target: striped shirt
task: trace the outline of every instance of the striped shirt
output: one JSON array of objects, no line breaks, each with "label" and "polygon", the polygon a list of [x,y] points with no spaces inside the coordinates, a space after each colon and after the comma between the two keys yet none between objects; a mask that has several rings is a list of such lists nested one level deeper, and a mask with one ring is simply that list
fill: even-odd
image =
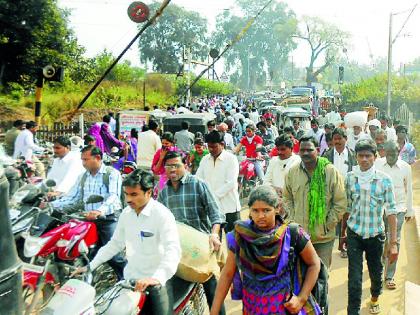
[{"label": "striped shirt", "polygon": [[183,177],[180,181],[179,187],[176,191],[169,180],[164,188],[159,194],[158,201],[170,209],[175,217],[176,221],[186,224],[202,232],[211,234],[212,225],[225,223],[225,217],[218,206],[214,197],[206,183],[197,177],[187,173]]},{"label": "striped shirt", "polygon": [[348,173],[345,180],[345,184],[347,196],[347,211],[350,215],[347,222],[348,228],[365,239],[384,233],[385,230],[383,217],[384,211],[387,216],[397,214],[392,183],[390,177],[381,171],[375,170],[372,180],[364,184],[359,183],[358,177],[354,171]]},{"label": "striped shirt", "polygon": [[[102,162],[102,164],[99,170],[94,176],[88,171],[84,185],[83,202],[86,202],[90,195],[99,195],[105,198],[103,202],[91,204],[85,204],[85,211],[92,211],[94,210],[101,211],[104,216],[113,214],[117,211],[122,209],[120,198],[121,192],[122,179],[120,173],[114,169],[111,170],[109,178],[109,190],[106,186],[103,181],[104,174],[107,172],[107,167]],[[81,186],[81,181],[83,174],[81,174],[78,178],[75,184],[68,193],[61,198],[53,202],[52,205],[55,208],[59,208],[71,206],[81,202],[82,197]]]}]

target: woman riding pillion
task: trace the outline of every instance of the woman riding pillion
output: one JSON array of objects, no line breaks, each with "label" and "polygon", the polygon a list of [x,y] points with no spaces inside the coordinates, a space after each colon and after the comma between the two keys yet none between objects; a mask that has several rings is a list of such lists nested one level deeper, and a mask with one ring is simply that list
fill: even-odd
[{"label": "woman riding pillion", "polygon": [[[320,308],[315,306],[311,313],[307,312],[298,313],[303,309],[307,311],[307,301],[317,280],[320,269],[320,261],[306,232],[300,227],[292,231],[291,227],[278,215],[280,202],[276,191],[271,186],[263,185],[256,188],[251,192],[248,204],[250,208],[250,220],[237,222],[233,232],[228,233],[227,240],[229,249],[226,264],[222,272],[217,288],[210,315],[217,315],[220,308],[233,282],[232,299],[241,299],[243,304],[243,314],[274,314],[278,315],[287,314],[320,314]],[[300,291],[294,290],[295,294],[291,294],[291,280],[289,260],[291,250],[306,264],[307,270]]]}]

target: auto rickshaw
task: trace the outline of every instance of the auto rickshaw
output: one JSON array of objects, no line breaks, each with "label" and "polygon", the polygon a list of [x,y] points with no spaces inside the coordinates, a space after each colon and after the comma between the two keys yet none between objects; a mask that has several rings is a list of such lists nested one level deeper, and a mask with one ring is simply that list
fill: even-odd
[{"label": "auto rickshaw", "polygon": [[298,120],[300,121],[300,125],[302,129],[306,132],[310,130],[311,126],[311,120],[312,116],[311,113],[303,109],[299,108],[288,108],[283,111],[281,117],[281,121],[277,124],[280,126],[286,127],[293,126],[293,121]]}]

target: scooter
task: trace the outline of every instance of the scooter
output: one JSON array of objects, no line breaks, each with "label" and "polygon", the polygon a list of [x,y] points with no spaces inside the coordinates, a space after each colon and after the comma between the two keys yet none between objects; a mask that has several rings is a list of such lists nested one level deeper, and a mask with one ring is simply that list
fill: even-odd
[{"label": "scooter", "polygon": [[[146,314],[144,310],[144,305],[148,297],[148,291],[140,292],[134,290],[136,281],[134,280],[124,280],[119,282],[102,294],[97,296],[94,288],[86,281],[75,279],[69,279],[58,291],[45,308],[39,315],[72,315],[76,314],[91,315],[97,314],[110,315],[161,315],[159,314]],[[173,311],[175,315],[201,315],[206,313],[207,305],[204,290],[201,284],[187,282],[174,276],[171,280],[171,287],[177,289],[173,290],[174,302],[174,307]]]},{"label": "scooter", "polygon": [[[87,248],[87,252],[92,251],[97,245],[99,239],[96,224],[91,221],[85,221],[84,216],[76,213],[68,215],[60,213],[62,217],[60,218],[53,212],[51,221],[43,225],[39,224],[40,220],[37,220],[31,227],[28,232],[22,234],[25,240],[24,247],[24,256],[31,259],[29,264],[24,264],[23,283],[23,298],[26,304],[28,314],[34,310],[38,311],[46,305],[53,295],[55,290],[63,284],[69,277],[73,269],[76,267],[85,265],[89,260],[88,256],[83,249]],[[117,276],[108,264],[104,264],[95,271],[93,282],[97,291],[100,292],[117,282]],[[91,195],[86,202],[86,204],[97,203],[103,201],[103,196]],[[65,223],[62,224],[64,218]]]}]

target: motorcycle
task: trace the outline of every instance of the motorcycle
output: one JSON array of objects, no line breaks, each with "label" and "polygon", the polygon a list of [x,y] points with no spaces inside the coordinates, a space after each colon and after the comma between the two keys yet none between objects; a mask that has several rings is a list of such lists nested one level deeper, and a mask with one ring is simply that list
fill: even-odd
[{"label": "motorcycle", "polygon": [[256,151],[263,153],[260,159],[253,158],[249,158],[241,159],[241,157],[238,157],[240,166],[239,168],[238,185],[239,196],[241,199],[247,197],[253,188],[263,183],[258,179],[255,169],[255,161],[260,160],[262,164],[263,171],[265,172],[268,166],[269,161],[269,157],[267,153],[269,148],[263,147]]},{"label": "motorcycle", "polygon": [[[96,248],[99,238],[95,222],[85,220],[84,216],[78,213],[66,214],[53,212],[50,217],[41,212],[27,233],[21,233],[24,239],[24,248],[23,253],[26,258],[30,258],[30,262],[23,265],[23,298],[29,315],[32,310],[42,310],[54,294],[55,290],[67,280],[74,268],[85,265],[89,260],[88,254],[84,251],[91,252]],[[94,272],[93,283],[98,293],[117,282],[117,276],[108,264],[104,264]],[[85,204],[91,204],[103,201],[103,196],[91,195]]]},{"label": "motorcycle", "polygon": [[[96,296],[96,291],[88,282],[76,279],[70,279],[58,290],[56,295],[51,300],[40,315],[72,315],[77,314],[92,315],[96,314],[111,315],[160,315],[158,314],[146,314],[144,310],[144,305],[148,297],[148,289],[144,292],[134,291],[136,280],[124,280],[119,282],[102,294]],[[174,276],[171,280],[171,287],[177,290],[173,290],[174,302],[174,306],[173,311],[175,315],[201,315],[206,313],[207,305],[204,290],[201,284],[187,282]]]}]

